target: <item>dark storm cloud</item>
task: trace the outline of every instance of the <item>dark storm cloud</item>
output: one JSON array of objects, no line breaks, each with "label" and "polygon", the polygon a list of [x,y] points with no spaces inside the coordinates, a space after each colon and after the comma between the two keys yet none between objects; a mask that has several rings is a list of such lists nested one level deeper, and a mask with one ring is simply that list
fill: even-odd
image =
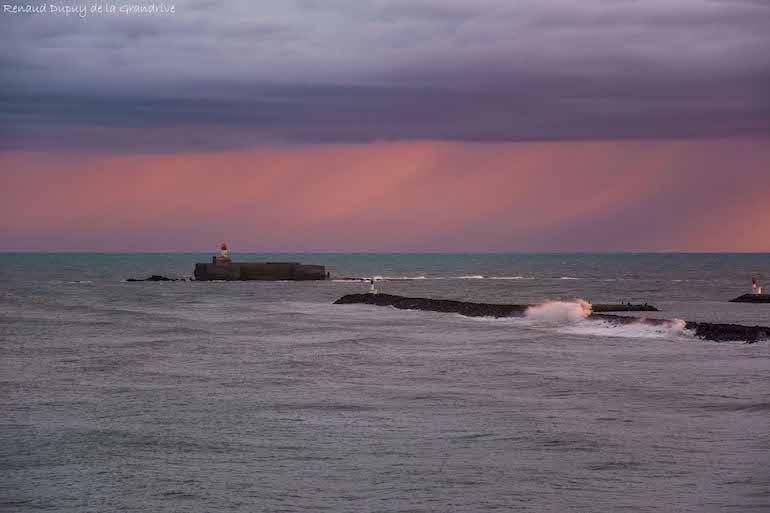
[{"label": "dark storm cloud", "polygon": [[214,148],[270,142],[325,142],[415,138],[485,141],[770,135],[770,3],[735,0],[564,1],[444,0],[401,1],[299,0],[294,2],[196,1],[177,2],[174,16],[93,16],[83,19],[46,15],[0,15],[0,127],[2,148],[23,148],[42,143],[109,147],[114,138],[98,127],[123,128],[125,148],[156,150],[146,134],[182,131],[174,144],[181,149],[204,140]]}]

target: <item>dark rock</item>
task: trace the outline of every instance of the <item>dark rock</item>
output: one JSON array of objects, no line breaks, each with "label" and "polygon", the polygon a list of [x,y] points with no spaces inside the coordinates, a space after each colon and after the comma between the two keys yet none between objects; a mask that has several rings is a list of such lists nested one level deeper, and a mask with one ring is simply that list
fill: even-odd
[{"label": "dark rock", "polygon": [[125,281],[130,282],[144,282],[148,281],[153,282],[180,281],[184,281],[180,279],[169,278],[161,275],[152,275],[147,278],[143,279],[129,278]]},{"label": "dark rock", "polygon": [[334,304],[354,304],[359,303],[383,306],[391,306],[401,309],[408,309],[455,313],[472,317],[497,317],[522,316],[529,305],[517,305],[491,304],[422,298],[412,298],[380,293],[376,294],[367,293],[365,294],[352,294],[344,296],[337,300]]},{"label": "dark rock", "polygon": [[770,338],[770,328],[759,326],[747,326],[732,324],[728,324],[697,322],[687,321],[685,328],[693,332],[697,337],[718,342],[725,341],[742,341],[748,343],[753,343]]},{"label": "dark rock", "polygon": [[731,300],[729,302],[740,303],[770,303],[770,294],[745,294]]}]

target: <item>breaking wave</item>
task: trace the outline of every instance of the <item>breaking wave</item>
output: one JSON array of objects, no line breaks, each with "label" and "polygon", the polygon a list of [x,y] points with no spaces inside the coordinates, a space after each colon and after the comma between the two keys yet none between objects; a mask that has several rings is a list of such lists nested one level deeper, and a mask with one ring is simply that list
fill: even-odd
[{"label": "breaking wave", "polygon": [[543,304],[529,307],[525,312],[525,317],[531,326],[555,330],[560,333],[587,336],[634,338],[673,338],[692,335],[685,327],[685,321],[677,319],[659,324],[646,323],[641,320],[630,323],[622,323],[603,320],[589,319],[592,312],[592,305],[581,299],[571,301],[549,301]]},{"label": "breaking wave", "polygon": [[591,314],[592,308],[591,304],[581,299],[577,299],[573,301],[549,301],[545,303],[527,308],[525,315],[528,319],[552,323],[573,322],[584,320]]}]

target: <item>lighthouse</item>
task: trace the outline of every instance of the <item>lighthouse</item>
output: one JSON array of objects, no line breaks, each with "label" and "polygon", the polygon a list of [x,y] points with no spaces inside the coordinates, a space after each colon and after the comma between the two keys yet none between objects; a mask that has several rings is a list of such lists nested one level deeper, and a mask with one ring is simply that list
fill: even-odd
[{"label": "lighthouse", "polygon": [[223,264],[231,262],[229,249],[227,243],[223,242],[220,247],[220,255],[213,258],[213,263],[218,264],[216,263]]}]

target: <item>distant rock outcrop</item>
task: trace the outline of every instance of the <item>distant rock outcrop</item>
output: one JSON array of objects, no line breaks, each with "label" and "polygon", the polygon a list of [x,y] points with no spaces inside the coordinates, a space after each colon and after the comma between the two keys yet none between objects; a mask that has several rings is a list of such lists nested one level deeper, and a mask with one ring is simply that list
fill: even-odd
[{"label": "distant rock outcrop", "polygon": [[147,281],[154,282],[181,281],[184,281],[184,279],[169,278],[161,275],[152,275],[147,278],[143,279],[129,278],[125,281],[130,282],[145,282]]}]

